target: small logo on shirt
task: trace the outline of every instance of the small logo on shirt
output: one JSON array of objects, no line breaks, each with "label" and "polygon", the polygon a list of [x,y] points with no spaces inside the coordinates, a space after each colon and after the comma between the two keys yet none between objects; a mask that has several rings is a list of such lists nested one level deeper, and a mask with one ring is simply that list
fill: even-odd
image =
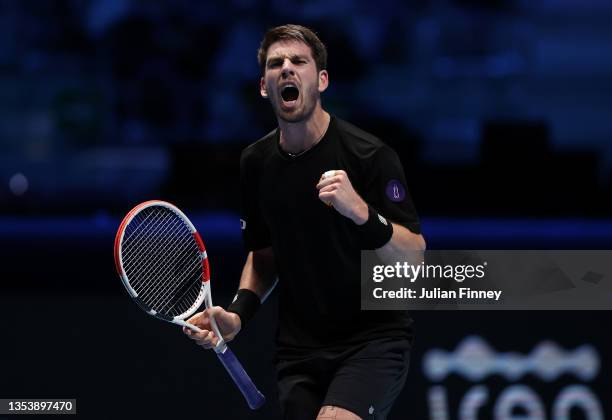
[{"label": "small logo on shirt", "polygon": [[246,221],[242,219],[240,219],[240,226],[241,230],[245,230],[246,228]]},{"label": "small logo on shirt", "polygon": [[391,179],[388,183],[386,187],[386,194],[389,199],[394,202],[399,202],[403,201],[406,195],[406,190],[399,180]]},{"label": "small logo on shirt", "polygon": [[388,224],[387,220],[382,216],[382,215],[378,214],[378,218],[380,222],[384,224],[386,227]]}]

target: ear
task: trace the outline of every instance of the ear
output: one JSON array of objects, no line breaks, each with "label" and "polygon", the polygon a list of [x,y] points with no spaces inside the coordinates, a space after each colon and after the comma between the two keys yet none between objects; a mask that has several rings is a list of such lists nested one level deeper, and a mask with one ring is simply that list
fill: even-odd
[{"label": "ear", "polygon": [[267,89],[266,89],[264,77],[261,77],[260,82],[260,95],[264,98],[268,98],[268,96]]},{"label": "ear", "polygon": [[319,72],[318,83],[318,90],[320,93],[324,92],[327,88],[329,84],[329,78],[328,73],[326,70],[322,70]]}]

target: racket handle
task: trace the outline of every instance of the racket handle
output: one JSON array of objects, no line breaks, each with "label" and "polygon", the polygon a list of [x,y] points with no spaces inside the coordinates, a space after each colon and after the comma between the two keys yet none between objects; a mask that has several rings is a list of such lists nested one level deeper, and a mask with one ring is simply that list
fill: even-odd
[{"label": "racket handle", "polygon": [[222,363],[242,393],[251,409],[258,409],[265,403],[265,397],[256,387],[244,369],[231,350],[226,346],[225,351],[223,352],[216,353]]}]

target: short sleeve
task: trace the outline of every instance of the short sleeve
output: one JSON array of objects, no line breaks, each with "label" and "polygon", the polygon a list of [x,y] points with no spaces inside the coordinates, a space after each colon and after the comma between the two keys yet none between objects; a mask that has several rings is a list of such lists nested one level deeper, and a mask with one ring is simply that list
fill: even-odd
[{"label": "short sleeve", "polygon": [[252,148],[247,148],[241,153],[240,166],[241,200],[240,211],[240,221],[243,239],[245,247],[248,251],[261,249],[270,246],[271,244],[269,231],[261,212],[258,200],[259,194],[259,188],[260,172],[259,168],[261,163],[254,154]]},{"label": "short sleeve", "polygon": [[386,145],[382,145],[366,163],[365,172],[365,200],[382,215],[394,223],[402,225],[415,234],[421,234],[421,229],[419,219],[413,202],[408,190],[404,171],[400,160],[395,151]]}]

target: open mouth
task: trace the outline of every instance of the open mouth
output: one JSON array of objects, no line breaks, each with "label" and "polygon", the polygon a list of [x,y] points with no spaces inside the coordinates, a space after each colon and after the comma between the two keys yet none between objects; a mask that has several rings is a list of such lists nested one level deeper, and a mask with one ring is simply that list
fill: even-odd
[{"label": "open mouth", "polygon": [[281,91],[281,96],[284,102],[291,102],[297,100],[299,96],[299,91],[296,86],[292,85],[288,85],[284,87],[283,87]]}]

